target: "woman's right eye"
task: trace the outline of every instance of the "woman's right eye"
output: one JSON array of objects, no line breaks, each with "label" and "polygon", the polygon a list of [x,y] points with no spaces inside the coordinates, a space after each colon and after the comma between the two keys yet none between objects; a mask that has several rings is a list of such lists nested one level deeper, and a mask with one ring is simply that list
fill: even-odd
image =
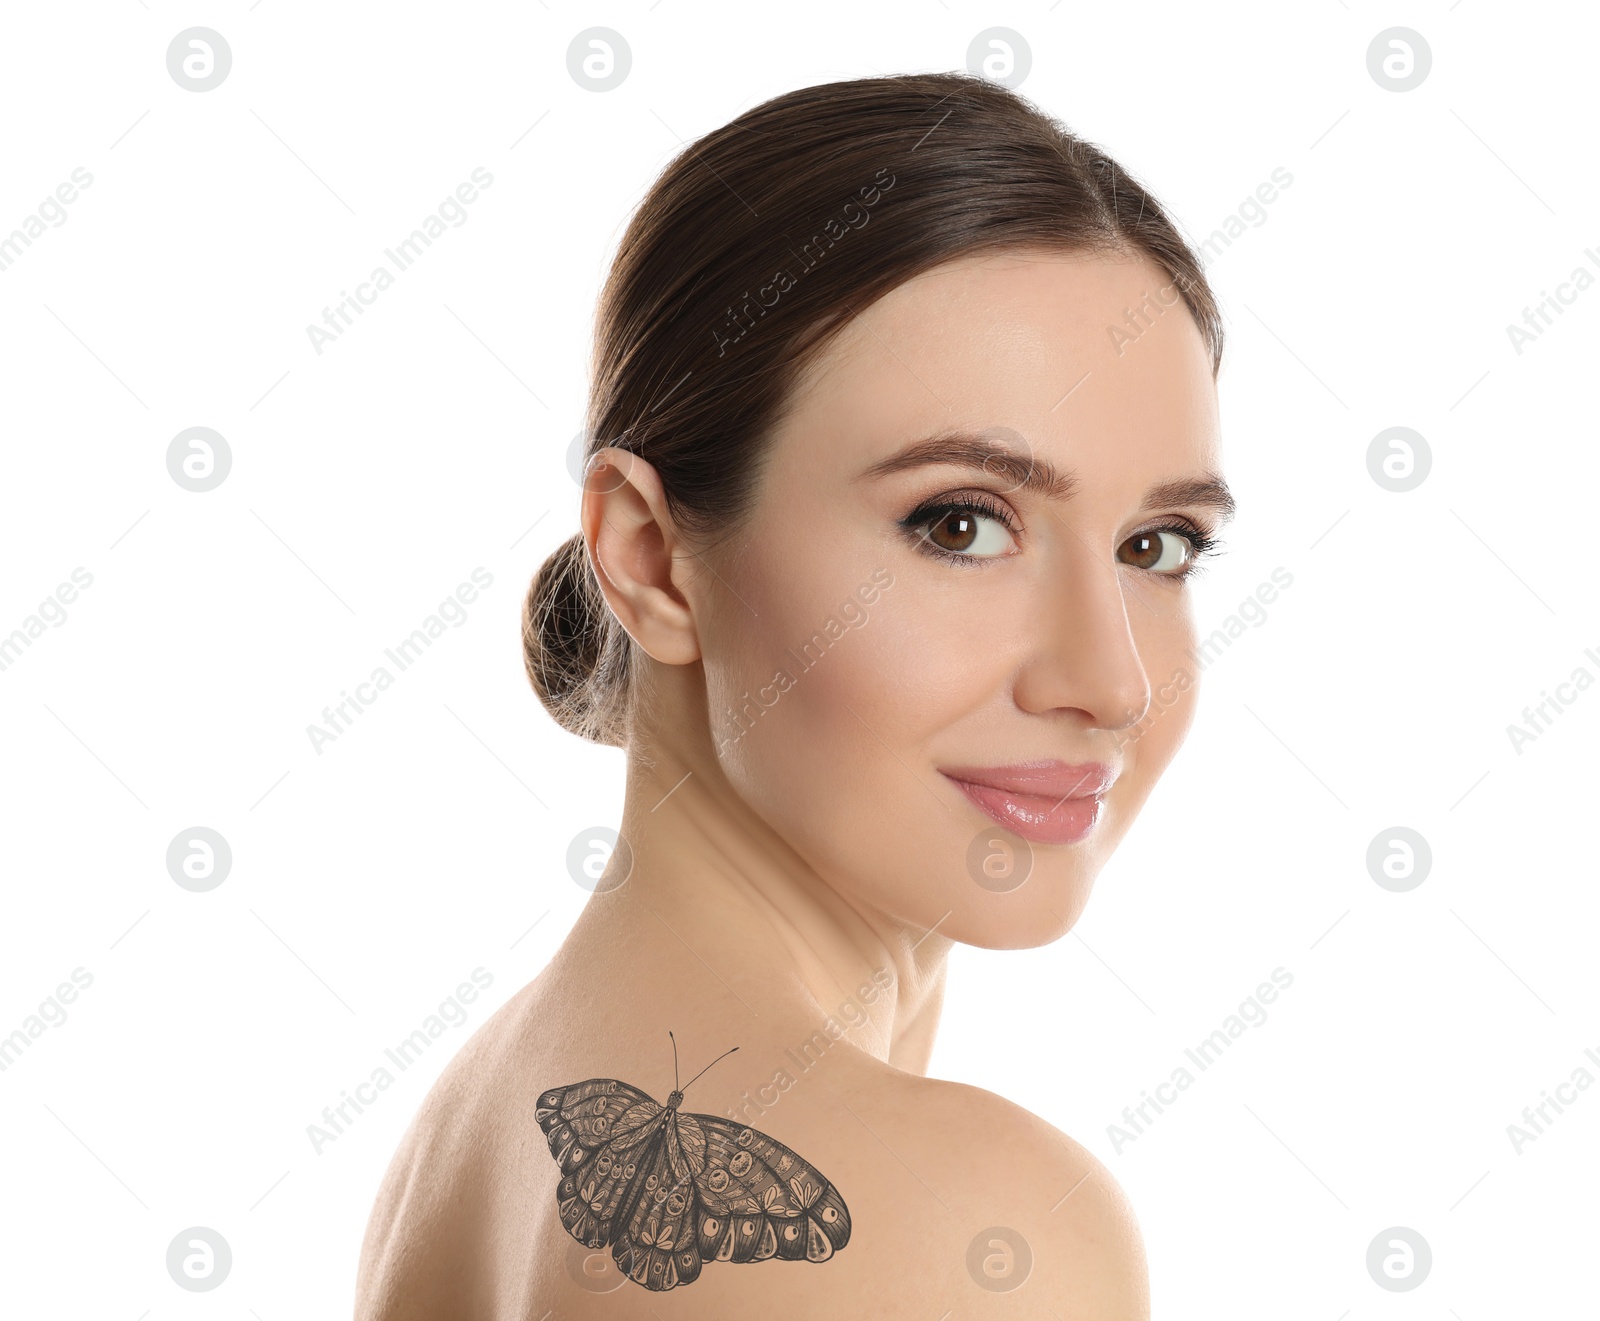
[{"label": "woman's right eye", "polygon": [[947,557],[966,559],[993,559],[1012,553],[1016,548],[1015,537],[1007,522],[996,513],[971,505],[953,504],[922,511],[913,529],[930,550]]}]

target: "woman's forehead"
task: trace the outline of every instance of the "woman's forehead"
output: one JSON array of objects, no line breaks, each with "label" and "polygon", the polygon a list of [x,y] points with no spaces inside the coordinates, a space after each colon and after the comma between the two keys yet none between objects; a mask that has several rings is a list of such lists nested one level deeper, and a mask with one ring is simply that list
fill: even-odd
[{"label": "woman's forehead", "polygon": [[1208,348],[1169,278],[1150,260],[1108,255],[1031,253],[968,258],[942,266],[898,287],[856,316],[808,365],[774,439],[804,441],[788,458],[811,470],[845,461],[872,462],[919,436],[962,430],[978,433],[1000,429],[1019,435],[1061,466],[1094,462],[1097,454],[1130,465],[1147,456],[1154,461],[1215,466],[1218,423]]}]

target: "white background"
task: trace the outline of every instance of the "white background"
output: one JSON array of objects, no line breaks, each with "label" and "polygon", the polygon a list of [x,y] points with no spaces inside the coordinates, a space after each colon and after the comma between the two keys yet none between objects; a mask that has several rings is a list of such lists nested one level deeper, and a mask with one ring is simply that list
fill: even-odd
[{"label": "white background", "polygon": [[[1600,1049],[1591,764],[1600,694],[1591,688],[1519,754],[1506,728],[1600,647],[1595,597],[1595,369],[1600,291],[1588,290],[1519,355],[1505,329],[1600,247],[1594,11],[1564,4],[976,4],[332,5],[115,3],[7,6],[0,50],[0,236],[83,166],[94,182],[0,277],[4,444],[0,636],[82,567],[94,582],[0,677],[5,829],[0,1034],[19,1029],[76,967],[94,981],[0,1076],[2,1312],[27,1317],[348,1316],[359,1240],[382,1169],[429,1083],[479,1022],[542,967],[585,902],[563,865],[573,834],[618,817],[623,758],[560,733],[529,691],[521,667],[517,609],[535,567],[577,527],[565,449],[581,423],[591,312],[625,217],[678,146],[775,93],[839,77],[963,67],[974,35],[1001,24],[1025,37],[1033,65],[1020,90],[1145,179],[1198,243],[1282,166],[1294,182],[1209,268],[1229,321],[1221,388],[1227,474],[1243,505],[1226,554],[1196,587],[1202,621],[1220,622],[1280,565],[1294,583],[1206,673],[1199,723],[1070,937],[1037,952],[957,954],[934,1072],[996,1089],[1088,1144],[1128,1189],[1145,1231],[1157,1314],[1327,1318],[1593,1315],[1600,1087],[1586,1092],[1519,1153],[1506,1128]],[[494,586],[338,740],[314,752],[305,729],[480,566]],[[335,1141],[315,1152],[306,1130],[480,966],[491,991]],[[316,353],[305,330],[481,165],[494,183],[335,343]],[[1279,966],[1293,986],[1139,1138],[1118,1151],[1107,1130]],[[167,1244],[191,1225],[222,1234],[234,1266],[217,1292],[185,1293],[166,1273]],[[233,869],[210,893],[181,890],[166,873],[168,843],[198,824],[228,839]],[[1368,1243],[1398,1225],[1432,1245],[1432,1274],[1412,1293],[1381,1290],[1366,1270]],[[1434,460],[1422,486],[1397,495],[1368,476],[1367,445],[1392,425],[1421,432]],[[566,71],[568,43],[596,24],[625,36],[633,69],[615,91],[586,91]],[[1367,873],[1368,843],[1397,824],[1428,839],[1433,869],[1416,890],[1391,893]],[[198,495],[167,475],[168,444],[194,425],[221,432],[233,456],[227,481]],[[1368,44],[1395,24],[1423,34],[1434,66],[1415,91],[1386,91],[1367,71]],[[166,69],[168,43],[195,24],[223,34],[234,64],[215,90],[185,91]]]}]

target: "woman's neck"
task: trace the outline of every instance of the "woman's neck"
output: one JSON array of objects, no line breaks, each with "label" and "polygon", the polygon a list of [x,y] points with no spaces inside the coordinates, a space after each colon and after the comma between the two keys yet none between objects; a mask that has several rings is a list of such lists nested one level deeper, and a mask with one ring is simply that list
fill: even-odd
[{"label": "woman's neck", "polygon": [[609,876],[581,917],[575,935],[634,948],[641,937],[683,944],[747,1007],[762,1018],[793,1019],[811,1028],[830,1018],[862,1024],[849,1033],[854,1045],[902,1070],[925,1074],[937,1028],[950,942],[936,931],[917,929],[853,900],[800,858],[733,790],[710,751],[685,757],[657,741],[649,757],[631,754],[620,834],[629,847],[616,851],[613,870],[632,860],[625,882]]}]

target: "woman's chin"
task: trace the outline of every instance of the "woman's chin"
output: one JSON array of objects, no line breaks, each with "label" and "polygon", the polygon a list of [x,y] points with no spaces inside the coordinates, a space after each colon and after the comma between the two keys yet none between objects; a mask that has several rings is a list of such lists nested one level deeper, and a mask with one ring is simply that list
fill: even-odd
[{"label": "woman's chin", "polygon": [[985,893],[957,903],[937,928],[940,935],[963,945],[992,950],[1031,949],[1050,945],[1068,933],[1075,925],[1086,907],[1093,883],[1092,878],[1034,874],[1014,890],[1003,893]]}]

